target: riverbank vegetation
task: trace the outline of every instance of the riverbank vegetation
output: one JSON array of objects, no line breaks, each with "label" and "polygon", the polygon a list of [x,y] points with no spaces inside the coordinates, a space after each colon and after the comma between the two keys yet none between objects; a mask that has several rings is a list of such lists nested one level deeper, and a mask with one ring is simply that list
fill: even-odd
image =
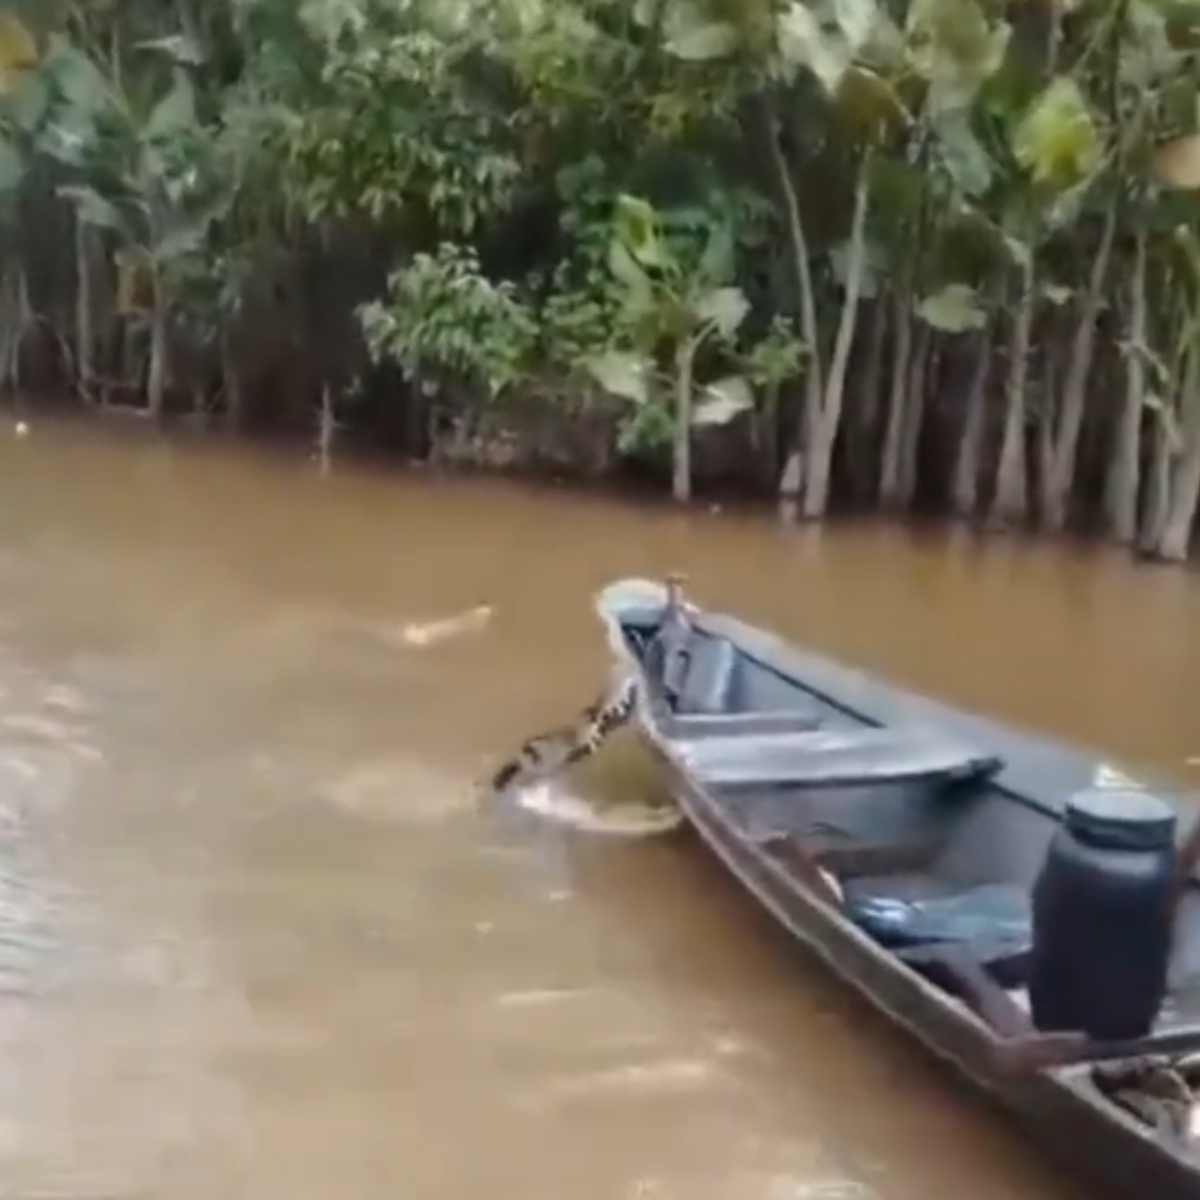
[{"label": "riverbank vegetation", "polygon": [[0,376],[20,396],[68,388],[83,403],[255,428],[309,426],[327,455],[341,430],[420,458],[603,474],[626,462],[658,468],[678,499],[717,479],[774,495],[787,518],[821,519],[830,507],[944,510],[992,529],[1089,527],[1158,559],[1186,558],[1200,500],[1200,8],[1198,0],[407,0],[6,0],[0,3]]}]

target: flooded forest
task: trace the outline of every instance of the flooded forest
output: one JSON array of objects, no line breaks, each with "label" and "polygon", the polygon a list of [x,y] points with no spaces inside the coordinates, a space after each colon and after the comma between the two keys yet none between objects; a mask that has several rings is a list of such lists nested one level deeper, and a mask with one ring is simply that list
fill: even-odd
[{"label": "flooded forest", "polygon": [[121,0],[6,0],[0,7],[0,180],[4,233],[1,373],[22,406],[64,402],[243,430],[303,432],[326,460],[340,440],[384,448],[416,460],[592,478],[635,476],[683,500],[721,489],[773,499],[788,520],[818,520],[831,511],[945,512],[992,529],[1084,530],[1164,561],[1186,559],[1200,496],[1200,247],[1194,191],[1200,186],[1200,115],[1196,107],[1200,6],[1187,0],[1069,0],[1007,5],[997,0],[554,0]]}]

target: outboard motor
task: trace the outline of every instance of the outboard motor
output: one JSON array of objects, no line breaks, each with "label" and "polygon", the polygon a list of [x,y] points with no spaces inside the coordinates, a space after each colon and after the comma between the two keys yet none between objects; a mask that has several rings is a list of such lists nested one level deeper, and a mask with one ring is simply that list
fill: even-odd
[{"label": "outboard motor", "polygon": [[1176,814],[1165,802],[1149,793],[1132,790],[1094,789],[1075,794],[1067,803],[1063,821],[1051,843],[1033,891],[1033,939],[1028,987],[1032,1020],[1040,1031],[1079,1031],[1098,1041],[1134,1040],[1149,1034],[1165,997],[1172,940],[1174,886],[1176,875]]}]

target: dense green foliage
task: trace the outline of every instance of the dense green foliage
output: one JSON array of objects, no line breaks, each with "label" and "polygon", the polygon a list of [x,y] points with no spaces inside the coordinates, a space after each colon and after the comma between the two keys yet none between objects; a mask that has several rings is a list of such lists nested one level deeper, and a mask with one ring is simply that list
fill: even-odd
[{"label": "dense green foliage", "polygon": [[1186,556],[1200,496],[1200,0],[476,0],[140,0],[7,2],[0,27],[3,373],[19,389],[40,345],[87,403],[140,403],[158,418],[183,404],[243,420],[258,378],[244,363],[246,344],[262,343],[281,278],[302,279],[307,318],[276,346],[276,358],[305,354],[307,404],[323,397],[323,442],[339,421],[398,426],[410,453],[436,453],[447,440],[477,448],[509,420],[587,421],[616,455],[671,464],[674,495],[691,496],[694,455],[734,462],[739,475],[777,493],[786,513],[819,519],[833,500],[899,509],[932,504],[998,527],[1086,523],[1160,558]]}]

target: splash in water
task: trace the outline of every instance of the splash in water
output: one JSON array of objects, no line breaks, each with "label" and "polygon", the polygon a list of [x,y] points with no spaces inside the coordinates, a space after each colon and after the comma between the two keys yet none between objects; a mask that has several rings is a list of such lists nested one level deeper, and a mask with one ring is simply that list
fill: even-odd
[{"label": "splash in water", "polygon": [[682,812],[672,805],[653,805],[628,803],[599,805],[550,782],[543,782],[515,790],[511,795],[512,802],[523,811],[581,832],[623,837],[651,837],[675,831],[685,822]]}]

